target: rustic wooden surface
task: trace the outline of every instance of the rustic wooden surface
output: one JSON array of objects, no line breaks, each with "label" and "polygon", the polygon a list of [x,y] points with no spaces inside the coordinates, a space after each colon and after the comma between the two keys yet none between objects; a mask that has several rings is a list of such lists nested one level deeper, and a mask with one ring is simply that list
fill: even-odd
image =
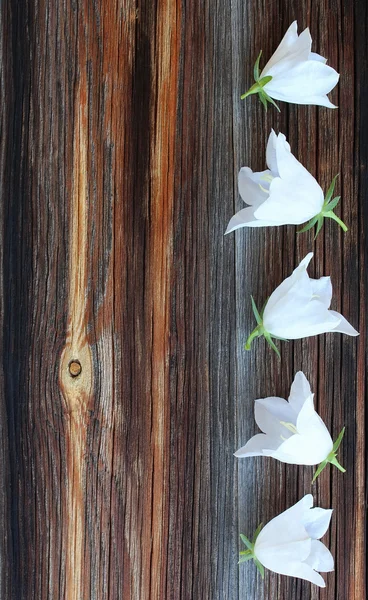
[{"label": "rustic wooden surface", "polygon": [[[365,402],[366,256],[368,128],[367,7],[364,0],[275,1],[85,0],[3,0],[0,5],[1,101],[1,328],[3,335],[0,380],[0,599],[5,600],[178,600],[365,600]],[[335,437],[344,424],[347,429],[340,456],[347,474],[326,469],[313,489],[317,504],[335,509],[327,542],[335,557],[336,571],[326,576],[327,588],[322,591],[304,582],[267,573],[264,582],[250,563],[238,567],[239,531],[250,536],[260,521],[265,522],[309,492],[312,469],[284,466],[270,460],[236,460],[232,453],[254,433],[253,399],[272,394],[286,397],[295,372],[301,368],[310,379],[319,410]],[[326,189],[334,175],[340,171],[341,213],[350,230],[345,236],[332,221],[314,244],[312,232],[297,237],[294,227],[239,232],[223,237],[228,220],[240,205],[235,178],[241,165],[263,170],[265,146],[271,126],[287,134],[293,151]],[[249,299],[251,292],[260,303],[311,249],[316,251],[310,274],[333,276],[334,304],[362,334],[356,339],[331,334],[282,346],[282,363],[259,339],[249,354],[242,347],[253,323]],[[315,47],[341,74],[340,84],[332,95],[340,110],[282,105],[281,115],[271,108],[266,115],[254,96],[241,103],[240,96],[251,82],[253,64],[260,48],[268,57],[291,22],[297,18],[300,29],[310,25]],[[68,362],[81,361],[82,375],[71,378]]]}]

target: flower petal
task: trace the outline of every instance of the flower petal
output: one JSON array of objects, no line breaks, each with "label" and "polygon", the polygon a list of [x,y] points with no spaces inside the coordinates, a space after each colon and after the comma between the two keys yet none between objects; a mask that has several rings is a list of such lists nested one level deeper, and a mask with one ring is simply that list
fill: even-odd
[{"label": "flower petal", "polygon": [[314,300],[303,304],[296,294],[289,294],[288,298],[284,302],[283,306],[279,305],[272,312],[271,318],[264,318],[264,325],[267,331],[272,335],[288,339],[298,339],[317,335],[328,332],[335,331],[338,324],[338,320],[321,302]]},{"label": "flower petal", "polygon": [[309,536],[313,539],[320,539],[326,532],[329,526],[333,510],[331,509],[324,509],[317,507],[309,509],[304,515],[304,526]]},{"label": "flower petal", "polygon": [[292,561],[286,564],[281,564],[279,570],[271,569],[280,574],[299,578],[310,582],[322,588],[326,587],[325,586],[324,578],[305,562]]},{"label": "flower petal", "polygon": [[[310,537],[305,528],[304,523],[305,518],[313,504],[313,498],[311,494],[306,494],[301,500],[291,507],[271,520],[261,531],[256,541],[255,548],[256,555],[258,556],[258,550],[264,551],[268,548],[274,548],[279,546],[297,541],[307,541]],[[303,561],[309,554],[309,550],[305,556],[305,549],[301,549],[298,557]],[[263,565],[267,565],[260,559]]]},{"label": "flower petal", "polygon": [[317,571],[326,572],[330,572],[334,570],[334,561],[333,557],[331,553],[325,545],[321,542],[313,539],[311,543],[311,552],[307,559],[303,561]]},{"label": "flower petal", "polygon": [[276,397],[271,397],[263,399],[259,399],[255,401],[255,419],[258,426],[263,432],[273,437],[282,439],[288,438],[292,434],[281,422],[296,424],[297,415],[288,402],[284,399]]},{"label": "flower petal", "polygon": [[276,141],[276,153],[277,167],[280,177],[288,180],[292,179],[296,180],[300,177],[307,176],[315,180],[310,174],[288,149],[286,142],[286,138],[284,134],[280,133],[279,134]]},{"label": "flower petal", "polygon": [[345,318],[339,313],[335,311],[330,310],[329,313],[331,313],[335,317],[340,319],[340,321],[337,326],[333,330],[334,332],[338,332],[346,334],[350,336],[358,336],[359,332],[355,330]]},{"label": "flower petal", "polygon": [[298,415],[308,397],[312,395],[310,385],[307,379],[302,371],[300,371],[295,374],[294,380],[291,386],[289,397],[289,402],[292,407]]},{"label": "flower petal", "polygon": [[256,541],[255,554],[257,558],[265,568],[269,569],[277,573],[288,575],[294,575],[294,573],[290,572],[290,566],[292,565],[303,564],[311,552],[311,544],[312,540],[309,538],[305,538],[307,539],[294,541],[294,540],[280,543],[276,538],[273,545],[259,545]]},{"label": "flower petal", "polygon": [[[312,547],[312,541],[303,524],[310,516],[313,499],[312,495],[308,494],[293,506],[269,522],[261,531],[256,541],[254,549],[255,555],[264,566],[274,572],[307,580],[321,587],[325,587],[324,579],[308,564],[308,558],[313,562],[324,561],[325,557],[320,548]],[[320,520],[311,518],[315,522]]]},{"label": "flower petal", "polygon": [[261,74],[261,77],[268,76],[275,78],[286,76],[295,66],[308,61],[310,57],[312,41],[308,27],[302,32],[284,57],[271,65],[264,68]]},{"label": "flower petal", "polygon": [[312,430],[308,435],[295,434],[281,444],[278,449],[271,454],[267,454],[284,463],[310,466],[318,464],[325,460],[332,448],[332,443],[324,436],[320,436]]},{"label": "flower petal", "polygon": [[321,302],[328,308],[330,307],[332,296],[332,286],[330,277],[322,277],[318,279],[310,279],[310,284],[311,282],[313,296]]},{"label": "flower petal", "polygon": [[313,402],[313,396],[311,395],[306,400],[298,416],[297,423],[297,428],[298,432],[303,439],[307,440],[309,449],[307,460],[304,464],[308,464],[310,465],[317,464],[325,460],[332,450],[333,448],[333,442],[330,434],[324,422],[314,409]]},{"label": "flower petal", "polygon": [[238,184],[239,192],[244,202],[250,206],[237,212],[230,220],[225,233],[226,234],[242,227],[258,227],[276,225],[271,219],[262,220],[257,220],[254,215],[255,210],[261,205],[268,196],[268,190],[272,176],[270,171],[266,170],[262,172],[254,172],[248,167],[244,167],[240,169],[238,176]]},{"label": "flower petal", "polygon": [[297,63],[278,76],[274,76],[263,88],[273,99],[300,104],[312,104],[312,99],[318,99],[324,104],[326,100],[325,96],[335,87],[339,79],[339,74],[331,67],[321,62],[312,60]]},{"label": "flower petal", "polygon": [[325,64],[327,63],[327,59],[320,55],[316,53],[312,52],[311,51],[309,58],[309,60],[313,60],[324,63]]},{"label": "flower petal", "polygon": [[[281,224],[290,224],[299,225],[308,221],[315,216],[321,211],[324,199],[322,190],[317,182],[305,169],[304,175],[298,175],[296,179],[292,176],[291,178],[274,178],[271,184],[269,197],[255,210],[255,217],[258,219],[269,219]],[[292,154],[289,155],[294,158]]]},{"label": "flower petal", "polygon": [[289,27],[278,47],[270,59],[265,66],[261,74],[261,77],[275,64],[287,55],[290,51],[290,50],[298,39],[297,26],[297,21],[294,21]]},{"label": "flower petal", "polygon": [[[279,175],[277,167],[276,152],[277,135],[272,128],[268,141],[266,151],[266,161],[267,165],[271,172],[273,176],[277,177]],[[288,143],[289,149],[290,152],[290,147]]]},{"label": "flower petal", "polygon": [[261,172],[254,172],[248,167],[242,167],[239,172],[238,177],[238,188],[241,197],[246,204],[257,207],[261,205],[268,196],[269,194],[268,190],[269,186],[268,178],[272,173],[268,170]]},{"label": "flower petal", "polygon": [[[288,293],[297,283],[304,276],[309,263],[313,257],[313,253],[311,252],[307,254],[307,255],[293,272],[292,275],[285,279],[274,291],[271,295],[268,301],[264,311],[264,317],[272,311],[278,302],[283,300]],[[309,277],[308,280],[308,289],[306,290],[306,294],[311,293],[309,286]]]},{"label": "flower petal", "polygon": [[245,446],[242,447],[233,454],[238,458],[256,456],[264,456],[264,449],[272,453],[282,443],[282,439],[277,439],[267,435],[263,434],[257,434],[250,439]]},{"label": "flower petal", "polygon": [[243,227],[254,227],[273,226],[278,224],[271,221],[261,220],[257,220],[254,215],[255,210],[254,206],[249,206],[248,208],[242,209],[233,216],[230,220],[226,230],[225,235]]}]

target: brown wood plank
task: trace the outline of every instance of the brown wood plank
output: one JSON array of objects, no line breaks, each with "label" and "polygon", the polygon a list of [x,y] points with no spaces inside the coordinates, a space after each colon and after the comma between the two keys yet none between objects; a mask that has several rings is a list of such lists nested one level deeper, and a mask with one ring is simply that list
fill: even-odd
[{"label": "brown wood plank", "polygon": [[[3,600],[113,600],[243,600],[363,600],[365,596],[366,439],[365,390],[366,347],[367,169],[367,8],[364,1],[276,2],[148,0],[3,0],[0,7],[1,252],[0,310],[2,330],[0,390],[0,596]],[[240,532],[249,533],[309,492],[312,469],[287,466],[261,459],[237,461],[232,453],[254,433],[253,399],[268,395],[286,396],[295,372],[301,368],[310,379],[320,413],[335,436],[345,424],[347,429],[341,452],[346,475],[327,469],[313,489],[317,503],[335,510],[327,541],[336,559],[336,572],[326,575],[327,589],[321,591],[305,582],[268,573],[262,582],[253,564],[237,565]],[[312,232],[297,237],[294,227],[239,232],[223,237],[228,220],[240,205],[235,179],[241,165],[263,170],[266,139],[272,126],[286,134],[295,154],[326,188],[335,174],[340,171],[341,212],[350,229],[344,236],[332,222],[314,243]],[[310,249],[316,251],[310,274],[332,276],[335,306],[362,332],[358,339],[329,335],[282,345],[282,363],[259,339],[249,354],[242,347],[253,323],[249,295],[262,301]],[[300,29],[310,25],[315,46],[342,75],[333,96],[339,110],[282,105],[281,115],[271,108],[266,115],[255,97],[239,101],[251,79],[253,64],[260,49],[270,56],[290,23],[297,17]],[[81,365],[81,373],[75,377],[70,362]]]}]

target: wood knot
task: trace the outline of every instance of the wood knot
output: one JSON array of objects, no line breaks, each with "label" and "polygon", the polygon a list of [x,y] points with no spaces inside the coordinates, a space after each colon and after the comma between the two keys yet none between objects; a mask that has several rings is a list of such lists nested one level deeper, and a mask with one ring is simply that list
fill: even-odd
[{"label": "wood knot", "polygon": [[74,378],[80,375],[82,371],[82,367],[80,362],[77,360],[74,359],[70,361],[68,367],[70,376]]},{"label": "wood knot", "polygon": [[64,407],[67,414],[75,413],[76,414],[87,415],[87,410],[93,407],[93,375],[92,354],[88,343],[71,345],[66,343],[61,356],[59,372],[59,383],[65,403]]}]

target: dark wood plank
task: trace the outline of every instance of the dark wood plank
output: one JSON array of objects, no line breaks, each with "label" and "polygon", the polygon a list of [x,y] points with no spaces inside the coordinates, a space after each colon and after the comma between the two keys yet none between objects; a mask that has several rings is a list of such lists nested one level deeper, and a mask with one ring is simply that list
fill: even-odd
[{"label": "dark wood plank", "polygon": [[[67,0],[61,3],[50,0],[4,0],[0,6],[1,102],[1,269],[0,302],[3,336],[0,381],[0,597],[7,600],[156,599],[361,600],[365,597],[365,382],[367,170],[367,8],[364,1],[276,2],[138,0]],[[283,466],[269,460],[236,461],[232,453],[254,433],[253,399],[272,394],[286,396],[298,368],[309,376],[320,413],[335,435],[347,425],[342,454],[346,475],[326,470],[314,488],[317,504],[336,509],[327,540],[336,559],[336,572],[327,575],[327,589],[321,591],[303,582],[270,574],[262,582],[253,565],[237,565],[240,531],[251,534],[261,520],[265,522],[309,492],[312,469]],[[271,126],[287,134],[294,152],[326,189],[335,173],[340,172],[341,210],[350,230],[344,237],[332,222],[314,244],[312,233],[297,236],[293,227],[222,234],[239,201],[236,180],[241,165],[263,170],[265,146]],[[243,347],[252,322],[249,294],[262,301],[311,248],[316,252],[310,273],[333,276],[334,304],[361,332],[359,339],[330,335],[283,345],[281,363],[260,340],[249,354]],[[250,80],[254,61],[260,49],[269,56],[294,18],[301,29],[310,25],[315,46],[343,76],[333,96],[340,110],[282,105],[282,113],[265,112],[255,98],[239,101]],[[81,362],[82,375],[70,377],[70,360]]]}]

